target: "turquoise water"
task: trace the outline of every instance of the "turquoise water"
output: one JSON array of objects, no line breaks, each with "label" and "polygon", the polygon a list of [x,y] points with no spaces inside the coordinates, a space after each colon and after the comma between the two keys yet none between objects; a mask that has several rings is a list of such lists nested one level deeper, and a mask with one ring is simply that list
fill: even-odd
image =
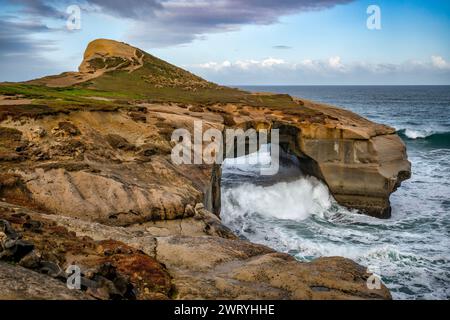
[{"label": "turquoise water", "polygon": [[[302,86],[298,87],[243,87],[247,90],[285,93],[343,107],[358,113],[374,121],[387,124],[395,127],[407,146],[413,174],[391,198],[392,206],[392,219],[381,220],[359,214],[339,206],[334,200],[324,184],[314,178],[305,176],[294,166],[285,165],[278,183],[266,183],[258,174],[258,165],[251,166],[228,159],[223,166],[222,207],[221,215],[225,223],[242,237],[291,254],[301,261],[307,261],[322,256],[342,256],[350,258],[378,273],[391,291],[395,299],[450,299],[450,86],[385,87],[347,86],[330,87]],[[266,158],[265,151],[261,149],[260,154]]]}]

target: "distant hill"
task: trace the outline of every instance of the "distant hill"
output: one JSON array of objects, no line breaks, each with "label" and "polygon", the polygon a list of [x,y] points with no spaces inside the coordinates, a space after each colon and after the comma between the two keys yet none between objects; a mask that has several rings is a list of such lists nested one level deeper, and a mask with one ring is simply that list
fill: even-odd
[{"label": "distant hill", "polygon": [[215,84],[125,43],[106,39],[99,39],[91,42],[87,47],[78,72],[66,72],[59,75],[49,76],[21,83],[5,83],[0,85],[0,94],[20,95],[33,98],[35,103],[38,98],[47,105],[57,101],[58,105],[64,104],[64,100],[72,103],[90,104],[95,97],[97,105],[101,97],[104,104],[108,104],[107,99],[136,100],[144,100],[148,102],[169,102],[199,104],[229,103],[269,107],[289,107],[298,106],[299,102],[284,94],[270,94],[262,93],[256,94]]}]

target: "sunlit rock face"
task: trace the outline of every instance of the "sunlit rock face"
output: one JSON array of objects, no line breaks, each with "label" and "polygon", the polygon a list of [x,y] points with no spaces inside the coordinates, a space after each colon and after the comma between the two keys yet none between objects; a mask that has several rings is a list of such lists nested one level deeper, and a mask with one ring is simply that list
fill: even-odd
[{"label": "sunlit rock face", "polygon": [[79,73],[89,73],[102,72],[102,73],[115,70],[123,70],[132,71],[142,66],[144,53],[138,49],[132,47],[126,44],[119,42],[103,39],[99,39],[94,41],[90,42],[84,54],[83,60],[79,68]]},{"label": "sunlit rock face", "polygon": [[[3,219],[29,239],[31,253],[38,248],[45,258],[53,253],[42,244],[50,238],[64,245],[84,241],[92,247],[88,254],[96,258],[91,267],[100,268],[105,261],[115,266],[117,279],[127,274],[132,258],[144,261],[144,270],[137,270],[147,276],[157,269],[163,290],[157,291],[135,279],[129,284],[140,290],[136,298],[208,298],[331,299],[364,298],[387,299],[391,296],[385,287],[376,292],[368,291],[366,281],[369,276],[363,267],[342,258],[321,259],[311,263],[302,263],[268,248],[240,240],[220,222],[221,168],[219,164],[175,165],[170,156],[175,141],[171,141],[172,132],[179,127],[193,133],[195,121],[202,121],[204,131],[213,128],[223,132],[228,128],[279,129],[281,150],[294,159],[302,171],[324,182],[339,203],[377,217],[388,217],[390,213],[389,196],[411,172],[403,144],[392,128],[371,122],[351,112],[285,95],[246,92],[218,86],[125,44],[109,40],[96,40],[89,45],[79,72],[39,79],[28,83],[27,92],[20,86],[7,93],[8,103],[0,102],[0,196]],[[50,229],[43,229],[46,238],[35,236],[28,228],[27,216]],[[65,267],[67,256],[62,253],[53,263]],[[52,233],[54,226],[47,221],[52,219],[60,231]],[[109,239],[121,242],[112,244],[98,243]],[[90,296],[108,298],[95,291]],[[117,260],[109,254],[112,249],[117,255]]]}]

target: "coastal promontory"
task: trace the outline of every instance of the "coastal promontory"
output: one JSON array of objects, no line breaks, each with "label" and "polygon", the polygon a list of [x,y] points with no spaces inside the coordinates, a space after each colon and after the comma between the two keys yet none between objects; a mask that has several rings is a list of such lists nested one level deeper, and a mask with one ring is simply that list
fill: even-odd
[{"label": "coastal promontory", "polygon": [[[194,131],[194,122],[201,120],[205,129],[214,128],[224,132],[229,128],[264,130],[279,129],[282,152],[296,158],[302,171],[323,181],[339,204],[378,218],[387,218],[391,216],[390,195],[412,174],[405,147],[393,128],[372,122],[349,111],[283,94],[253,93],[214,84],[129,45],[111,40],[101,39],[89,43],[78,72],[69,72],[21,83],[0,83],[0,244],[0,298],[30,298],[51,297],[49,291],[58,292],[56,297],[67,299],[390,299],[390,293],[384,285],[377,289],[369,289],[367,282],[371,275],[364,266],[340,257],[325,257],[309,262],[300,262],[288,255],[239,238],[220,221],[220,191],[221,169],[219,164],[177,165],[171,162],[172,132],[179,128]],[[67,291],[64,270],[71,265],[81,266],[83,283],[81,291]],[[18,285],[17,276],[30,280],[27,285]],[[49,286],[37,287],[43,280]]]}]

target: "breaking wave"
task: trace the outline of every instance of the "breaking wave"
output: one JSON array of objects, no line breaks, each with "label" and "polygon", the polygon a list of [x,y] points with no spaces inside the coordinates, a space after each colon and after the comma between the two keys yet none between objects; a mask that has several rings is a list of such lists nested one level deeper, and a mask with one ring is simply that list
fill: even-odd
[{"label": "breaking wave", "polygon": [[[299,201],[280,197],[279,193],[284,189],[279,187],[269,188],[277,194],[276,203],[269,205],[273,212],[262,214],[243,205],[243,199],[234,202],[232,189],[248,184],[260,185],[261,179],[251,166],[223,166],[223,193],[230,195],[223,198],[221,217],[225,223],[242,237],[290,254],[302,262],[325,256],[342,256],[350,258],[364,266],[369,266],[379,273],[395,299],[450,299],[450,93],[449,86],[423,86],[388,87],[379,86],[329,87],[325,86],[283,87],[272,86],[263,89],[268,92],[288,93],[295,96],[344,107],[373,121],[387,124],[395,128],[407,146],[408,157],[412,164],[413,175],[391,197],[392,219],[381,220],[352,212],[335,203],[332,198],[329,209],[325,206],[311,205],[305,214],[286,214],[286,200],[296,211]],[[295,182],[303,178],[291,169],[288,173],[274,177],[275,183],[263,183],[267,188],[285,180],[299,191],[310,192],[308,188],[299,188]],[[258,189],[247,186],[239,190],[248,194]],[[293,217],[293,219],[278,219],[278,210],[285,217]],[[261,87],[247,88],[246,90],[262,91]],[[264,199],[265,204],[271,201]]]},{"label": "breaking wave", "polygon": [[430,130],[420,130],[406,129],[402,129],[397,132],[402,138],[410,140],[422,140],[426,143],[433,147],[440,148],[450,148],[450,132],[442,132]]},{"label": "breaking wave", "polygon": [[[448,238],[444,236],[449,233],[448,197],[450,184],[444,183],[438,188],[429,188],[443,179],[447,181],[450,173],[444,165],[447,162],[450,150],[446,149],[432,150],[423,150],[421,156],[415,155],[409,159],[418,167],[412,180],[405,183],[391,198],[394,214],[390,220],[382,220],[359,214],[353,210],[349,210],[337,204],[325,184],[316,178],[303,175],[297,166],[280,167],[279,174],[268,179],[261,177],[258,169],[261,163],[267,162],[267,148],[261,148],[259,155],[254,154],[238,159],[227,159],[222,166],[222,206],[221,217],[224,223],[242,238],[271,247],[279,251],[288,253],[301,261],[310,261],[316,258],[326,256],[344,256],[372,269],[379,274],[396,299],[448,299],[450,295],[450,267]],[[250,165],[247,160],[259,156],[258,164]],[[419,194],[413,188],[416,184],[421,186]],[[435,201],[424,201],[432,196]],[[434,159],[431,163],[423,157]]]},{"label": "breaking wave", "polygon": [[298,180],[290,182],[282,182],[267,186],[261,186],[248,183],[237,187],[225,190],[223,196],[226,198],[225,205],[232,207],[224,209],[227,211],[242,216],[256,212],[267,217],[275,217],[279,219],[285,219],[301,221],[313,214],[322,216],[332,205],[334,200],[330,194],[326,185],[314,177],[303,177]]}]

